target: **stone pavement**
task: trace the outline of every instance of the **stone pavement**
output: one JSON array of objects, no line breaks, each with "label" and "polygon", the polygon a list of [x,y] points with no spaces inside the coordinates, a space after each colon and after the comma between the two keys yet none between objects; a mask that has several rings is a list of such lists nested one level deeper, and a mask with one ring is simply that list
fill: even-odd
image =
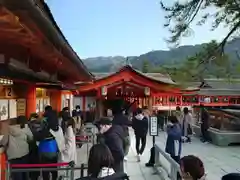
[{"label": "stone pavement", "polygon": [[[240,146],[221,147],[208,143],[202,143],[197,137],[193,137],[192,142],[191,144],[187,143],[183,143],[183,149],[182,156],[188,155],[192,154],[198,156],[204,163],[205,169],[208,175],[208,180],[220,180],[223,175],[232,172],[240,172]],[[160,146],[160,148],[164,149],[165,147],[166,137],[166,133],[161,131],[158,137],[156,137],[156,144]]]},{"label": "stone pavement", "polygon": [[[147,145],[144,153],[141,158],[141,162],[137,162],[135,150],[135,138],[133,133],[131,129],[130,131],[131,143],[131,147],[129,153],[127,157],[128,161],[124,163],[124,168],[126,173],[130,176],[130,180],[160,180],[160,179],[159,175],[157,175],[153,168],[147,168],[145,167],[145,163],[149,160],[150,148],[152,147],[151,142],[147,142]],[[83,145],[83,147],[77,150],[78,152],[78,161],[77,166],[80,166],[82,162],[83,163],[87,163],[87,155],[86,157],[87,151],[87,145]],[[80,176],[80,172],[79,170],[75,172],[75,178],[81,177]],[[86,176],[86,172],[85,170],[85,174]]]}]

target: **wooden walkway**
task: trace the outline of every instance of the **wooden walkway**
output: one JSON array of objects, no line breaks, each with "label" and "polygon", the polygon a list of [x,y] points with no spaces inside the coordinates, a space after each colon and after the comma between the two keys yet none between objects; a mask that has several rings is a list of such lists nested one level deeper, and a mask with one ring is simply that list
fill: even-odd
[{"label": "wooden walkway", "polygon": [[[209,143],[202,143],[197,137],[193,137],[192,142],[191,144],[187,143],[183,144],[183,149],[182,156],[189,155],[195,155],[199,157],[203,162],[207,173],[207,179],[210,180],[214,180],[221,179],[222,176],[228,173],[235,172],[236,172],[240,173],[240,146],[219,147]],[[166,133],[162,131],[156,139],[156,144],[160,146],[163,150],[165,147],[166,137]],[[166,163],[168,162],[163,162]]]}]

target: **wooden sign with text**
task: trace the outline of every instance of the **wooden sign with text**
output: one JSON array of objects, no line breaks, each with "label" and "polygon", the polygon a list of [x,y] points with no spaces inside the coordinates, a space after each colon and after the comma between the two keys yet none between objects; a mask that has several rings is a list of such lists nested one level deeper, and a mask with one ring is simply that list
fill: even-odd
[{"label": "wooden sign with text", "polygon": [[26,114],[26,99],[17,99],[17,116],[25,116]]}]

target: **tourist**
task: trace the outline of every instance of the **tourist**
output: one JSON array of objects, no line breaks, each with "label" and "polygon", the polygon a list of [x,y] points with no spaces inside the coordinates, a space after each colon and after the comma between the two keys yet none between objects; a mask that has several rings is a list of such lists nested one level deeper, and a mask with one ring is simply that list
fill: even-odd
[{"label": "tourist", "polygon": [[240,173],[230,173],[225,175],[224,175],[221,180],[240,180]]},{"label": "tourist", "polygon": [[64,107],[62,110],[61,115],[62,120],[61,123],[61,127],[63,131],[64,134],[66,129],[67,128],[67,124],[66,121],[67,121],[70,116],[71,118],[70,114],[69,109],[68,107]]},{"label": "tourist", "polygon": [[129,130],[128,128],[131,123],[126,115],[124,115],[121,109],[122,108],[117,108],[119,109],[114,109],[113,112],[113,118],[112,120],[113,124],[114,124],[118,125],[122,127],[124,132],[124,138],[123,142],[124,152],[124,160],[127,161],[127,156],[129,151],[130,145],[130,141]]},{"label": "tourist", "polygon": [[182,115],[181,109],[178,105],[176,108],[176,112],[175,110],[174,114],[177,118],[180,123],[181,123],[183,114]]},{"label": "tourist", "polygon": [[183,115],[181,123],[182,131],[182,138],[183,142],[191,142],[191,137],[190,137],[193,133],[192,126],[193,120],[192,116],[187,107],[186,106],[183,110]]},{"label": "tourist", "polygon": [[[43,127],[40,119],[38,114],[36,113],[32,113],[30,116],[28,123],[28,127],[29,127],[34,137],[37,132],[41,130],[42,126]],[[35,139],[36,138],[33,138],[33,141],[29,142],[29,163],[34,164],[39,164],[39,156],[37,143]],[[33,180],[38,180],[39,176],[40,176],[40,172],[38,171],[33,171],[35,172],[30,172],[30,179]]]},{"label": "tourist", "polygon": [[180,160],[181,151],[182,149],[181,134],[181,127],[178,120],[176,116],[170,116],[169,118],[170,122],[167,126],[167,138],[165,152],[169,154],[178,164]]},{"label": "tourist", "polygon": [[164,116],[163,111],[162,113],[159,109],[157,112],[157,116],[156,114],[157,117],[158,125],[161,130],[164,131]]},{"label": "tourist", "polygon": [[180,163],[181,175],[182,179],[191,180],[206,180],[206,176],[204,166],[202,161],[197,157],[192,155],[187,155],[189,156],[183,156],[185,157],[181,158]]},{"label": "tourist", "polygon": [[[146,140],[148,129],[148,119],[145,115],[144,117],[143,111],[139,108],[140,109],[137,109],[135,113],[135,117],[133,118],[132,125],[133,128],[135,133],[136,143],[137,161],[140,161],[141,159],[140,157],[143,153],[145,149],[146,144]],[[140,142],[141,144],[141,149],[140,146]]]},{"label": "tourist", "polygon": [[[35,136],[36,140],[40,142],[39,145],[40,163],[46,164],[59,162],[59,157],[61,161],[63,158],[62,156],[65,149],[65,142],[63,133],[61,128],[58,123],[58,119],[57,112],[52,110],[53,111],[46,111],[45,116],[47,124],[42,130],[35,134]],[[50,178],[50,172],[51,172],[52,176],[52,180],[57,180],[58,175],[57,170],[52,170],[52,171],[45,171],[41,174],[43,174],[43,180],[49,180]]]},{"label": "tourist", "polygon": [[[8,161],[12,164],[28,164],[29,162],[29,157],[28,159],[29,151],[29,147],[28,142],[32,140],[33,138],[32,134],[29,128],[24,126],[26,125],[27,120],[25,116],[19,116],[17,119],[17,125],[12,125],[8,126],[8,133],[4,135],[0,143],[5,149],[7,155]],[[12,180],[23,180],[27,179],[27,174],[24,172],[15,172],[11,174],[12,178]]]},{"label": "tourist", "polygon": [[209,140],[209,136],[208,132],[209,126],[209,114],[207,110],[204,106],[204,105],[201,104],[200,106],[201,114],[201,126],[202,140],[201,138],[202,142],[208,142]]},{"label": "tourist", "polygon": [[88,175],[94,178],[100,178],[108,176],[114,174],[115,172],[113,168],[114,164],[114,160],[111,152],[107,146],[103,144],[96,144],[95,146],[94,144],[90,150],[88,162]]},{"label": "tourist", "polygon": [[114,159],[114,163],[113,168],[115,171],[116,172],[124,172],[123,159],[124,161],[124,149],[123,145],[124,139],[124,132],[122,127],[118,125],[112,125],[112,121],[108,118],[104,117],[99,120],[98,123],[100,130],[99,138],[98,139],[100,143],[103,143],[108,146],[112,154]]},{"label": "tourist", "polygon": [[73,109],[72,116],[74,118],[76,123],[75,123],[77,131],[77,132],[81,132],[80,131],[82,124],[82,113],[79,105],[77,105],[75,109],[74,111]]},{"label": "tourist", "polygon": [[48,112],[53,110],[51,106],[49,105],[47,105],[44,110],[43,116],[45,117],[45,114]]},{"label": "tourist", "polygon": [[75,128],[75,122],[73,118],[69,117],[69,119],[67,121],[67,126],[65,134],[65,150],[63,152],[63,158],[62,162],[77,162],[77,155],[76,142],[76,138],[74,130]]},{"label": "tourist", "polygon": [[142,108],[142,112],[145,117],[149,120],[150,118],[151,113],[148,108],[149,107],[145,106]]},{"label": "tourist", "polygon": [[40,131],[43,126],[41,119],[40,119],[38,114],[36,113],[32,113],[30,116],[28,123],[28,126],[33,134],[37,131]]}]

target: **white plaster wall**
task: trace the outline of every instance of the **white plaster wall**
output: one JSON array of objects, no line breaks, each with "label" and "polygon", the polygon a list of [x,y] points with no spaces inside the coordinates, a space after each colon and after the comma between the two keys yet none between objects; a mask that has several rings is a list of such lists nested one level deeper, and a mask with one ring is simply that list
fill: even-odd
[{"label": "white plaster wall", "polygon": [[[73,101],[73,95],[71,94],[62,94],[62,98],[60,99],[62,99],[61,108],[65,108],[63,107],[69,106],[69,109],[71,113],[74,108]],[[68,106],[68,101],[69,101],[69,105]]]},{"label": "white plaster wall", "polygon": [[[94,97],[85,97],[86,99],[85,110],[88,111],[89,109],[89,104],[92,105],[96,105],[96,98]],[[83,100],[82,100],[83,98],[78,96],[74,96],[73,101],[73,103],[74,109],[76,105],[80,105],[80,109],[83,110],[82,104],[83,106]]]}]

